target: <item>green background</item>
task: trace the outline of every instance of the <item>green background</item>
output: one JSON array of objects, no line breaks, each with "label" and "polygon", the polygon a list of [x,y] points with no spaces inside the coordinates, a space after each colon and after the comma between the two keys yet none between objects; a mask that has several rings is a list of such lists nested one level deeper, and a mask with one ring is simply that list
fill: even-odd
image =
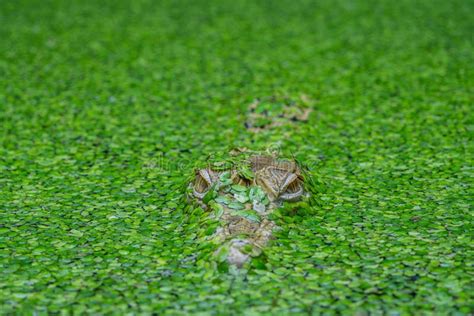
[{"label": "green background", "polygon": [[[317,314],[321,313],[468,314],[474,310],[474,265],[472,199],[473,136],[473,0],[435,1],[91,1],[0,1],[0,313],[36,313],[75,312],[122,314],[128,312],[170,314]],[[253,269],[245,275],[227,274],[197,263],[203,243],[196,236],[196,224],[185,218],[182,184],[192,172],[193,161],[238,145],[256,148],[272,145],[310,164],[313,176],[324,185],[317,195],[318,205],[280,219],[277,240],[266,250],[266,269]],[[297,99],[302,93],[312,98],[314,110],[308,123],[278,128],[270,133],[252,135],[244,129],[246,107],[254,98],[276,95]]]}]

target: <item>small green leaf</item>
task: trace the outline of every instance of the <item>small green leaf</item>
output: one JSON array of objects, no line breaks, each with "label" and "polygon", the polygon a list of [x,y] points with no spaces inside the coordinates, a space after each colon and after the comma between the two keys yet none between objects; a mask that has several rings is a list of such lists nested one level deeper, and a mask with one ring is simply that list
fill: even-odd
[{"label": "small green leaf", "polygon": [[247,164],[240,166],[238,173],[241,177],[248,180],[252,180],[255,176],[254,172],[253,172]]},{"label": "small green leaf", "polygon": [[231,201],[232,200],[228,197],[224,195],[222,195],[218,196],[215,200],[215,202],[222,204],[225,204],[226,205],[230,203]]},{"label": "small green leaf", "polygon": [[213,210],[213,214],[216,219],[218,219],[223,215],[224,211],[224,207],[220,204],[215,202],[210,202],[212,203],[211,208]]},{"label": "small green leaf", "polygon": [[240,210],[232,213],[232,214],[237,216],[241,216],[251,221],[258,222],[262,221],[261,220],[261,218],[255,211],[251,210]]},{"label": "small green leaf", "polygon": [[249,192],[249,196],[250,200],[259,202],[263,201],[266,197],[266,195],[264,191],[259,187],[254,186],[250,188]]},{"label": "small green leaf", "polygon": [[208,192],[207,192],[203,198],[202,202],[206,204],[208,203],[217,196],[217,194],[214,189],[214,187],[211,187]]},{"label": "small green leaf", "polygon": [[238,202],[232,202],[228,204],[228,207],[231,209],[237,210],[241,210],[245,208],[245,207],[242,203]]},{"label": "small green leaf", "polygon": [[216,258],[218,262],[224,262],[227,258],[229,251],[229,245],[224,245],[217,251],[217,255]]},{"label": "small green leaf", "polygon": [[234,198],[239,202],[241,203],[245,203],[250,200],[249,199],[246,193],[245,192],[241,192],[243,193],[234,194]]},{"label": "small green leaf", "polygon": [[232,185],[232,191],[237,192],[244,192],[248,189],[244,186],[240,185],[235,184],[237,185]]}]

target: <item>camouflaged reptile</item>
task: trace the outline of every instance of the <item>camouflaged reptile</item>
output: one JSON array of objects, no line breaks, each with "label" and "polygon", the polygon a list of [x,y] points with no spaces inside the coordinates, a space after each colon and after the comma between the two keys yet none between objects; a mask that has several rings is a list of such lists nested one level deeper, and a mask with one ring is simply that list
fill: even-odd
[{"label": "camouflaged reptile", "polygon": [[272,232],[277,228],[274,222],[269,219],[269,214],[285,202],[299,201],[305,194],[301,169],[295,161],[279,159],[275,156],[243,153],[239,152],[225,165],[217,163],[195,171],[195,177],[189,187],[189,195],[194,200],[204,209],[208,211],[211,218],[219,221],[219,226],[209,238],[220,245],[213,255],[226,259],[229,264],[241,267],[251,258],[259,255],[272,238]]},{"label": "camouflaged reptile", "polygon": [[307,122],[312,111],[312,109],[307,106],[310,101],[307,96],[302,95],[299,100],[286,97],[279,97],[275,96],[257,99],[252,102],[248,107],[247,114],[247,118],[244,124],[248,130],[254,133],[258,133],[267,132],[276,127],[284,125],[290,125],[299,122]]}]

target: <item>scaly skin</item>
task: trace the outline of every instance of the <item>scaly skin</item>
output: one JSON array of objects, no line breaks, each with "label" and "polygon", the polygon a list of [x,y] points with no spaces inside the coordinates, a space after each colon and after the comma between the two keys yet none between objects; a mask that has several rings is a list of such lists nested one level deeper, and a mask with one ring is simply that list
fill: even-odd
[{"label": "scaly skin", "polygon": [[296,201],[305,195],[302,177],[298,165],[292,161],[281,160],[271,156],[236,154],[238,156],[227,170],[217,170],[212,165],[196,171],[195,179],[191,184],[192,197],[207,210],[213,211],[212,216],[222,223],[211,237],[221,245],[214,255],[221,257],[225,256],[229,264],[241,267],[253,256],[258,256],[272,238],[272,232],[278,227],[267,216],[285,201]]},{"label": "scaly skin", "polygon": [[291,124],[297,122],[305,122],[307,121],[312,110],[311,108],[306,106],[309,101],[306,96],[302,95],[299,100],[294,101],[287,97],[278,97],[276,96],[258,99],[251,103],[248,109],[247,118],[245,125],[248,130],[254,133],[268,132],[272,129],[279,126]]}]

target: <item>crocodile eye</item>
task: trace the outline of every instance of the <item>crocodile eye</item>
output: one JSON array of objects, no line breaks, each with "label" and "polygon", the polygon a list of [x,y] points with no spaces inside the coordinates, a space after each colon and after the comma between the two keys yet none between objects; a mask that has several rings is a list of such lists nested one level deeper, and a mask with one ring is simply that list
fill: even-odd
[{"label": "crocodile eye", "polygon": [[202,169],[197,172],[193,187],[193,195],[199,199],[202,199],[208,191],[212,185],[213,181],[212,177],[208,169]]},{"label": "crocodile eye", "polygon": [[304,191],[302,182],[300,178],[294,174],[290,174],[292,175],[288,177],[283,186],[284,190],[280,195],[280,199],[287,201],[295,201],[299,199],[303,195]]}]

